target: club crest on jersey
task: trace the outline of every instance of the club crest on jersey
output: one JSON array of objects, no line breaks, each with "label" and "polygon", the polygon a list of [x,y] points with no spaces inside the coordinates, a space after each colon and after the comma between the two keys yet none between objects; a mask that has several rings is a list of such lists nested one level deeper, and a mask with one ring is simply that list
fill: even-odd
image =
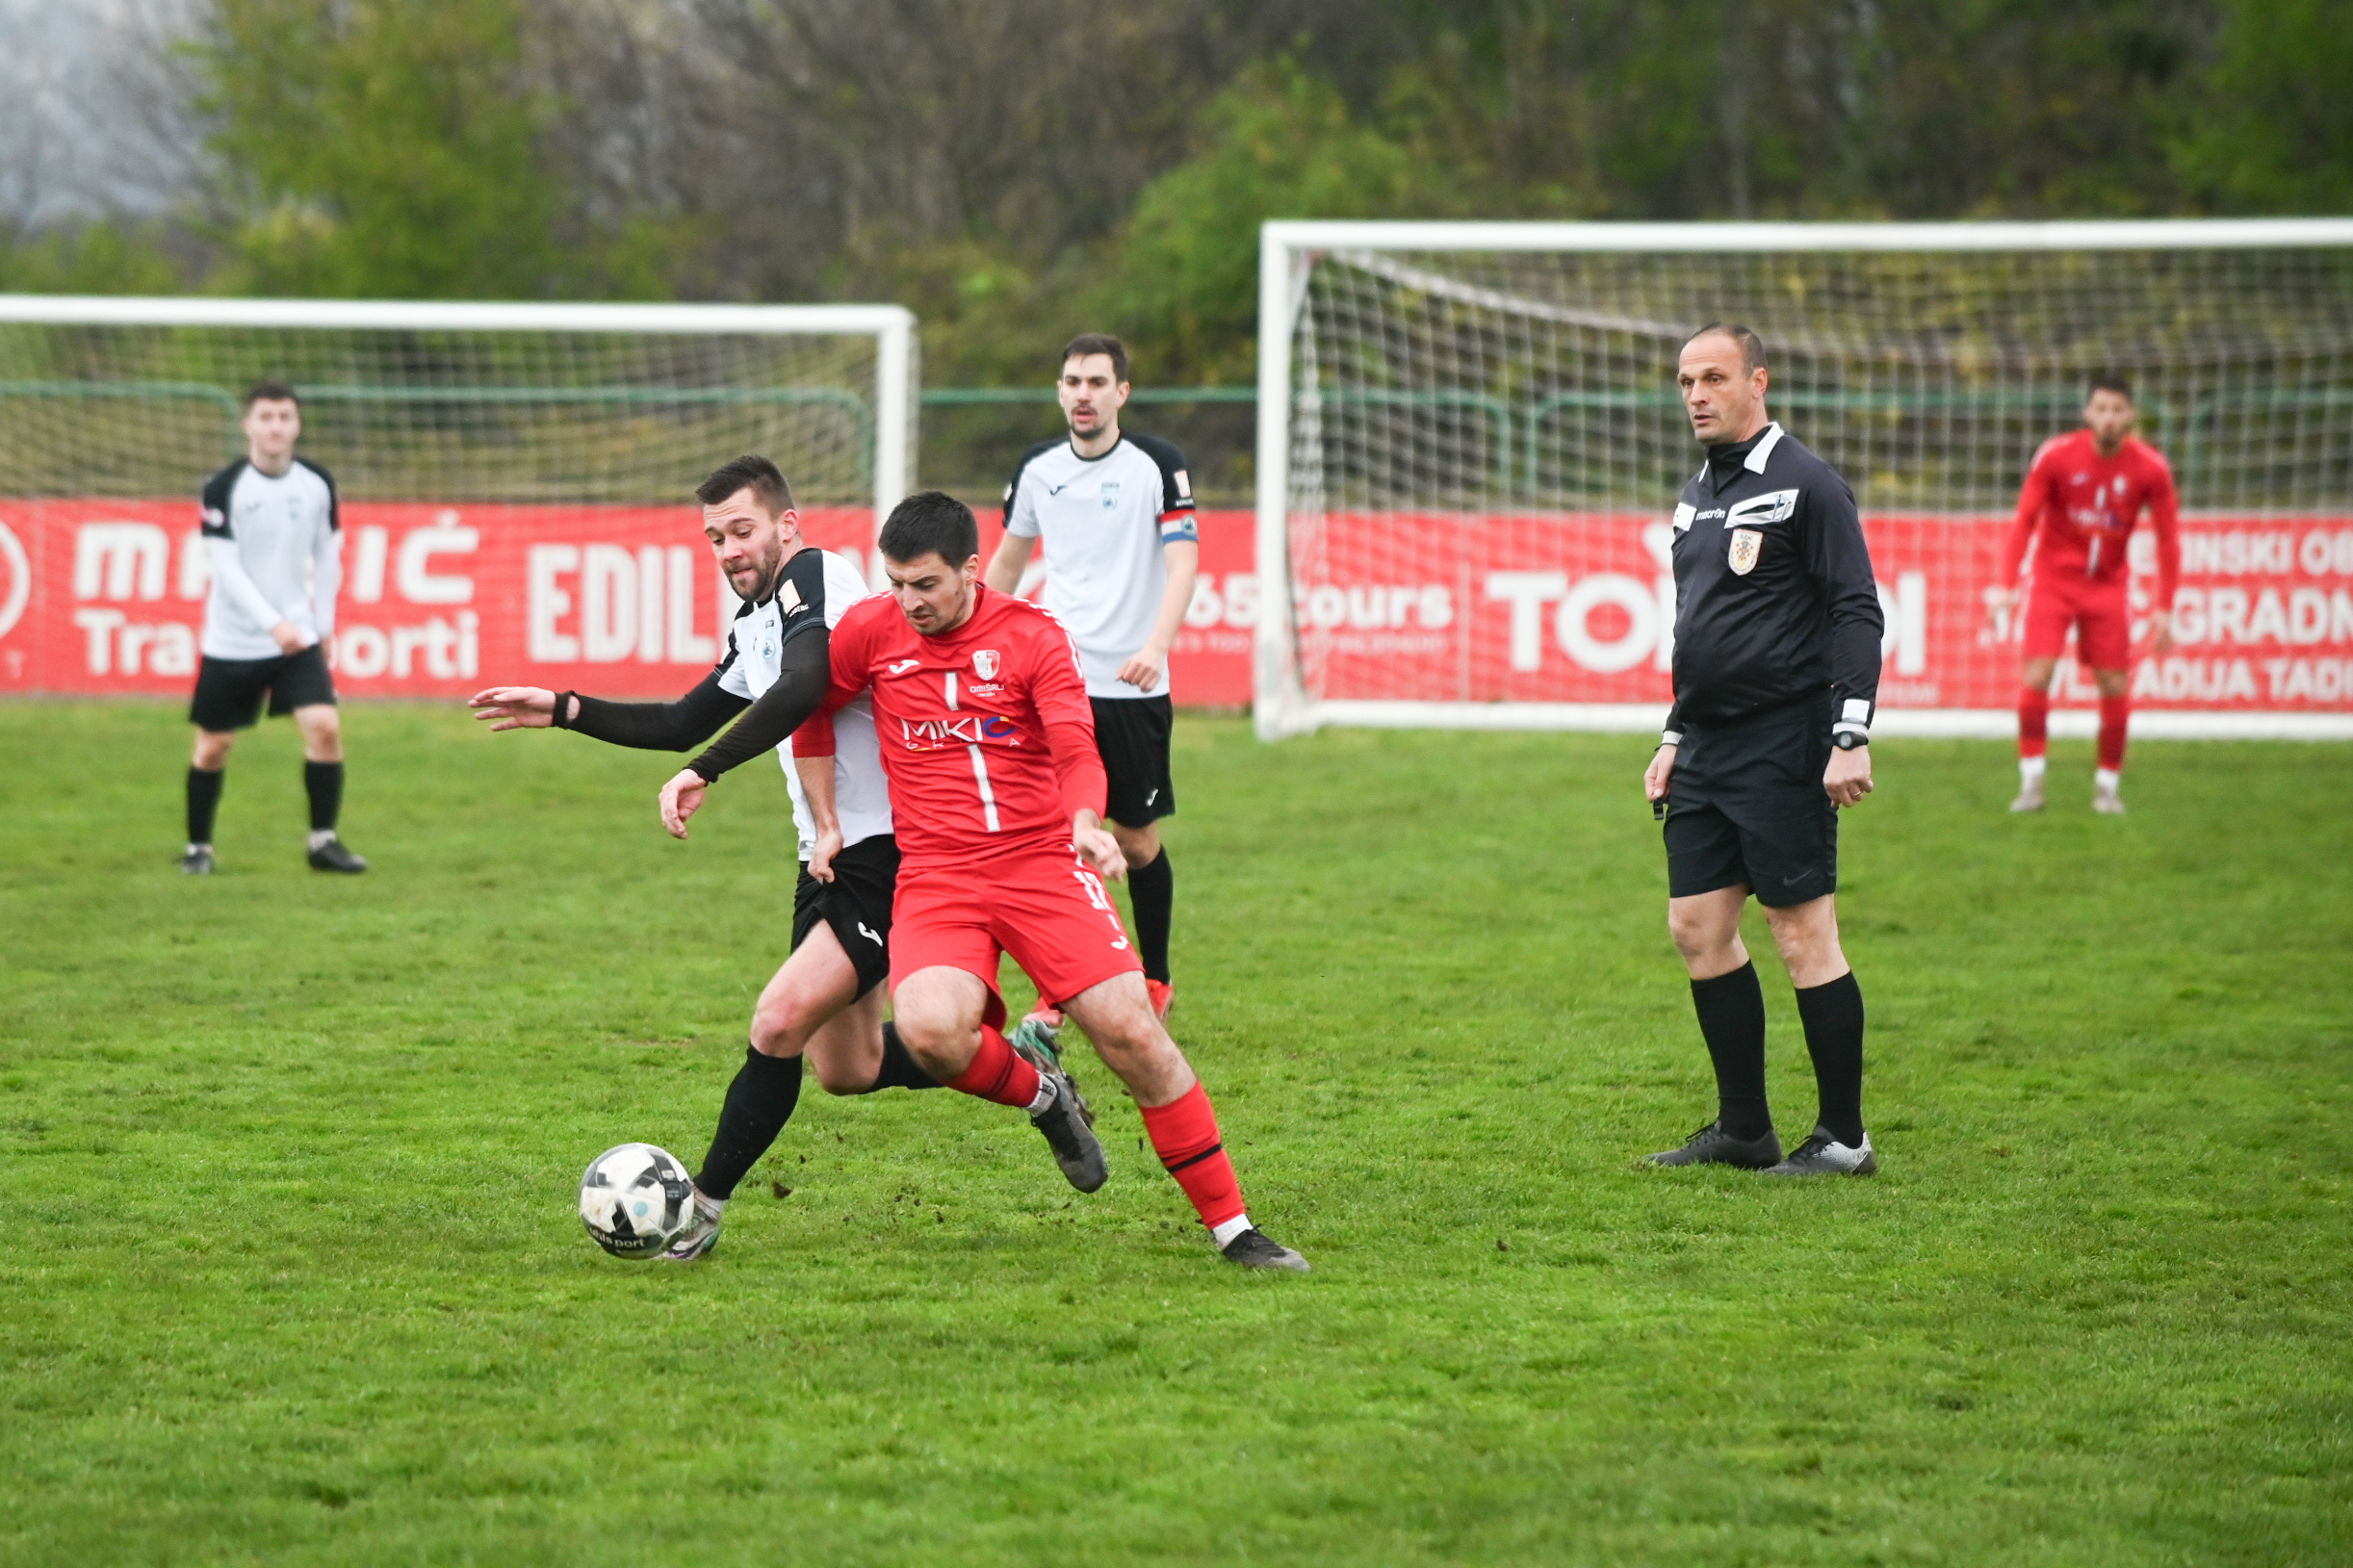
[{"label": "club crest on jersey", "polygon": [[1099,493],[1101,505],[1105,510],[1114,509],[1117,503],[1121,488],[1120,480],[1107,480],[1102,483]]},{"label": "club crest on jersey", "polygon": [[1733,529],[1730,536],[1728,560],[1731,571],[1738,576],[1749,576],[1759,561],[1764,535],[1756,529],[1742,527]]},{"label": "club crest on jersey", "polygon": [[994,650],[978,650],[972,655],[971,665],[975,677],[982,681],[994,681],[1000,666],[999,655]]}]

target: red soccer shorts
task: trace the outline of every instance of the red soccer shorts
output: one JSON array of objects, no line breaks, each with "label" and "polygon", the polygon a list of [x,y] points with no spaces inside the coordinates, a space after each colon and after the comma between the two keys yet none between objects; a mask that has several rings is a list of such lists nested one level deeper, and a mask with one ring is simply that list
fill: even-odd
[{"label": "red soccer shorts", "polygon": [[897,884],[891,935],[892,989],[921,969],[938,966],[957,967],[977,976],[990,989],[985,1021],[1000,1028],[1006,1015],[997,986],[999,954],[1008,952],[1031,978],[1044,1000],[1057,1005],[1118,974],[1141,971],[1141,964],[1099,876],[1068,850],[1011,855],[981,866],[902,871]]},{"label": "red soccer shorts", "polygon": [[2064,655],[2069,628],[2078,628],[2078,663],[2091,668],[2119,670],[2131,667],[2131,615],[2124,582],[2104,583],[2069,576],[2049,580],[2036,577],[2025,604],[2023,656],[2028,659],[2056,658]]}]

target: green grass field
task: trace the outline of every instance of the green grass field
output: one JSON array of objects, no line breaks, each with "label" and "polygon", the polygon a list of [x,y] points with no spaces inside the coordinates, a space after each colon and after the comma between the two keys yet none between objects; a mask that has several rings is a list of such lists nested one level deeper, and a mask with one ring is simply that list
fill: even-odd
[{"label": "green grass field", "polygon": [[[1075,1198],[1017,1114],[944,1093],[832,1100],[815,1092],[741,1193],[716,1258],[691,1270],[608,1260],[572,1215],[578,1171],[603,1146],[646,1137],[698,1161],[753,998],[787,941],[792,850],[781,779],[763,766],[728,781],[682,846],[659,834],[651,799],[670,761],[562,735],[480,733],[452,707],[354,707],[347,835],[376,869],[348,882],[302,869],[297,751],[283,723],[249,736],[232,767],[213,880],[174,873],[185,727],[166,705],[0,706],[0,1121],[11,1225],[0,1268],[0,1560],[12,1564],[1025,1562],[2329,1564],[2352,1558],[2353,755],[2335,747],[2141,745],[2121,821],[2089,814],[2087,749],[2060,746],[2051,812],[2012,820],[2006,749],[1984,743],[1884,742],[1878,792],[1847,826],[1844,927],[1869,1000],[1876,1180],[1773,1185],[1733,1172],[1637,1169],[1712,1112],[1706,1063],[1664,925],[1662,855],[1639,788],[1640,738],[1338,733],[1267,749],[1233,721],[1179,728],[1177,1032],[1215,1093],[1256,1219],[1315,1261],[1309,1278],[1249,1276],[1217,1262],[1104,1071],[1083,1059],[1115,1169],[1108,1189]],[[1810,1125],[1813,1091],[1789,990],[1751,919],[1773,1023],[1773,1092],[1785,1134]]]}]

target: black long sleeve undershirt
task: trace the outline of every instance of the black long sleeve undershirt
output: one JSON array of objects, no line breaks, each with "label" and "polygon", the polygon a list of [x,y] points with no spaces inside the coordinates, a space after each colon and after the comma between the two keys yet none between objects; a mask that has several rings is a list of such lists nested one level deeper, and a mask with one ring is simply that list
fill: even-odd
[{"label": "black long sleeve undershirt", "polygon": [[713,781],[729,770],[780,745],[817,708],[830,685],[830,638],[821,622],[788,638],[780,654],[778,678],[734,727],[687,765],[707,781]]},{"label": "black long sleeve undershirt", "polygon": [[748,700],[720,687],[721,670],[714,670],[684,697],[669,703],[623,703],[576,694],[577,715],[561,726],[613,744],[641,749],[685,751],[706,740],[726,722],[751,706]]}]

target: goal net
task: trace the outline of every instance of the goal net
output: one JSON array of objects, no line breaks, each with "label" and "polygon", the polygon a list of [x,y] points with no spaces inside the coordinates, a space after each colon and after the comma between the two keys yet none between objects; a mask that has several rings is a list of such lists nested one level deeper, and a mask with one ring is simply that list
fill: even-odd
[{"label": "goal net", "polygon": [[[2172,462],[2185,506],[2185,564],[2171,651],[2136,663],[2140,733],[2353,733],[2353,221],[1929,225],[1269,223],[1262,234],[1255,714],[1269,737],[1331,723],[1646,729],[1668,702],[1673,606],[1667,515],[1699,459],[1671,379],[1676,348],[1703,321],[1745,321],[1769,346],[1771,414],[1847,476],[1863,509],[1889,625],[1882,692],[1886,729],[2006,733],[2019,659],[2015,618],[1988,615],[2001,544],[2026,469],[2042,441],[2077,427],[2090,376],[2122,373],[2136,391],[2141,430]],[[2135,539],[2133,593],[2149,641],[2156,554],[2145,525]],[[2063,669],[2061,709],[2091,701],[2087,674]]]},{"label": "goal net", "polygon": [[242,397],[258,380],[289,382],[301,399],[301,455],[333,475],[342,512],[337,681],[356,694],[452,695],[490,669],[506,679],[630,694],[675,694],[682,676],[712,658],[734,602],[699,539],[692,488],[715,467],[748,451],[772,457],[790,481],[808,538],[866,563],[876,524],[911,488],[918,388],[915,319],[899,306],[538,305],[42,297],[0,296],[0,690],[168,691],[192,672],[211,567],[195,502],[206,477],[245,452]]},{"label": "goal net", "polygon": [[0,296],[0,497],[171,497],[244,450],[240,400],[247,385],[266,377],[293,383],[302,398],[305,449],[322,453],[348,499],[420,501],[677,502],[708,470],[744,451],[768,453],[814,503],[889,507],[906,493],[913,444],[913,319],[899,307],[453,305]]}]

